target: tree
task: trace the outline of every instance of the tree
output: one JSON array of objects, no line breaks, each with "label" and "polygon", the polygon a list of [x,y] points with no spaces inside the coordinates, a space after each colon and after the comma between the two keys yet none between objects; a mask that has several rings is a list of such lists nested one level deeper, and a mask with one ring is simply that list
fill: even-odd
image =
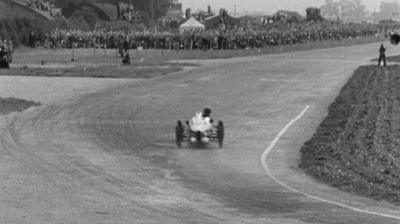
[{"label": "tree", "polygon": [[219,10],[220,22],[220,30],[225,30],[227,29],[227,25],[228,13],[226,9],[222,8]]},{"label": "tree", "polygon": [[71,15],[69,19],[71,19],[75,25],[79,24],[81,28],[85,30],[85,29],[92,28],[96,25],[99,20],[97,15],[93,8],[85,6],[84,6],[75,10]]},{"label": "tree", "polygon": [[75,10],[78,9],[78,6],[76,2],[71,1],[67,3],[69,4],[64,8],[62,8],[62,15],[63,15],[68,18],[72,15]]},{"label": "tree", "polygon": [[219,10],[219,16],[225,19],[228,15],[228,13],[226,9],[222,8]]},{"label": "tree", "polygon": [[326,0],[324,5],[321,7],[322,15],[327,18],[332,19],[336,17],[338,20],[342,20],[345,22],[354,22],[358,23],[364,21],[368,18],[368,13],[366,9],[366,7],[363,2],[363,0],[340,0],[336,1],[332,0]]},{"label": "tree", "polygon": [[82,7],[83,15],[84,20],[92,27],[93,27],[97,24],[98,20],[98,16],[94,10],[90,7]]},{"label": "tree", "polygon": [[363,0],[339,0],[339,4],[341,8],[341,18],[346,22],[356,22],[358,23],[366,20],[367,18],[368,12],[366,11],[366,7],[363,3]]},{"label": "tree", "polygon": [[185,10],[185,14],[186,18],[187,19],[191,18],[191,10],[192,9],[188,8]]},{"label": "tree", "polygon": [[324,4],[321,8],[321,13],[323,17],[330,19],[339,19],[340,17],[340,7],[338,3],[339,2],[334,2],[334,0],[325,0],[325,6]]},{"label": "tree", "polygon": [[306,9],[307,19],[307,20],[312,21],[322,21],[323,19],[323,17],[321,15],[321,9],[313,7],[310,7]]},{"label": "tree", "polygon": [[398,19],[400,18],[395,18],[398,14],[400,11],[400,5],[398,1],[394,1],[390,2],[381,2],[380,9],[380,11],[376,14],[376,18],[379,22],[381,20],[394,19]]}]

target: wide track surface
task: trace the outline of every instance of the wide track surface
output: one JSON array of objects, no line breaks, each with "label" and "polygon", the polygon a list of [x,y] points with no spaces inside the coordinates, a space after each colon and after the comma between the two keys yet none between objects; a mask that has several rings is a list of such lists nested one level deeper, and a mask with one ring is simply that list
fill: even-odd
[{"label": "wide track surface", "polygon": [[[357,66],[376,56],[379,44],[368,45],[248,58],[224,60],[202,61],[202,67],[172,75],[149,80],[135,81],[125,81],[121,85],[92,93],[68,98],[58,102],[49,101],[46,106],[28,111],[9,120],[0,137],[0,219],[2,223],[221,223],[396,223],[400,221],[381,216],[387,214],[400,217],[399,209],[391,205],[347,194],[317,183],[297,169],[300,147],[312,134],[326,114],[326,109]],[[214,143],[205,148],[186,146],[177,149],[174,142],[174,127],[177,120],[187,120],[206,105],[212,106],[214,120],[223,120],[226,126],[226,136],[224,148],[220,150]],[[284,187],[268,175],[260,160],[261,156],[278,133],[307,106],[311,106],[303,117],[291,126],[272,150],[265,161],[273,176],[290,188]],[[367,214],[324,202],[318,199],[324,199],[379,214]],[[398,50],[393,48],[388,51],[394,54]]]}]

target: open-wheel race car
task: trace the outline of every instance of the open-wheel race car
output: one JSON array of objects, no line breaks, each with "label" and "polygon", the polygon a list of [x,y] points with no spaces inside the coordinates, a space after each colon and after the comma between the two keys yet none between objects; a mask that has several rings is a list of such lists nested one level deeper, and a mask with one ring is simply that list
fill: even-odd
[{"label": "open-wheel race car", "polygon": [[220,121],[215,125],[209,117],[204,118],[201,113],[197,113],[195,117],[188,121],[184,123],[180,120],[178,121],[175,129],[176,137],[176,143],[178,147],[182,147],[181,146],[183,142],[187,142],[193,144],[203,145],[212,142],[218,142],[219,147],[222,148],[224,139],[224,125],[222,121]]}]

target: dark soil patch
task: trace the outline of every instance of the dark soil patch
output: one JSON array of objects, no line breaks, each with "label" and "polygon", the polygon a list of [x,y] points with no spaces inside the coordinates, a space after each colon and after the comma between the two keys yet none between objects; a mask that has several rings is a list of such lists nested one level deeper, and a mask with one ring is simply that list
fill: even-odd
[{"label": "dark soil patch", "polygon": [[[400,55],[395,56],[387,57],[387,61],[394,62],[400,62]],[[377,58],[376,61],[378,60]]]},{"label": "dark soil patch", "polygon": [[0,98],[0,115],[5,115],[13,112],[22,111],[34,106],[40,106],[41,104],[36,102],[13,98]]},{"label": "dark soil patch", "polygon": [[7,75],[30,76],[55,77],[81,77],[104,78],[150,78],[164,75],[180,71],[183,69],[178,65],[167,65],[165,66],[159,66],[155,67],[151,66],[110,66],[90,67],[86,67],[80,66],[69,68],[13,68],[6,70],[0,70],[0,75]]},{"label": "dark soil patch", "polygon": [[363,66],[356,70],[353,76],[341,91],[335,102],[330,105],[328,115],[317,130],[313,137],[301,149],[302,155],[300,167],[308,174],[326,183],[345,191],[351,192],[381,200],[386,200],[395,204],[400,204],[400,78],[400,65],[395,65],[384,68],[375,66]]}]

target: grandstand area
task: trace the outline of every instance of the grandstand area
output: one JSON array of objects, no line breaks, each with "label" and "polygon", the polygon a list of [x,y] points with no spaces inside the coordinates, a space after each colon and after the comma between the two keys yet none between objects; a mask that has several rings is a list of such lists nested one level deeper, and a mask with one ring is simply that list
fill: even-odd
[{"label": "grandstand area", "polygon": [[12,18],[16,17],[21,18],[25,16],[28,16],[39,17],[42,19],[49,20],[53,19],[49,14],[49,13],[42,12],[37,10],[35,10],[27,5],[27,2],[26,2],[22,0],[5,0],[0,2],[0,19]]},{"label": "grandstand area", "polygon": [[49,1],[35,0],[14,0],[14,2],[28,8],[28,9],[33,11],[39,14],[44,17],[48,20],[52,20],[54,19],[53,15],[53,11],[54,11],[51,7]]},{"label": "grandstand area", "polygon": [[98,8],[102,11],[103,11],[106,16],[107,14],[108,19],[110,20],[114,20],[118,19],[118,11],[116,6],[112,4],[104,3],[94,3],[93,5]]}]

